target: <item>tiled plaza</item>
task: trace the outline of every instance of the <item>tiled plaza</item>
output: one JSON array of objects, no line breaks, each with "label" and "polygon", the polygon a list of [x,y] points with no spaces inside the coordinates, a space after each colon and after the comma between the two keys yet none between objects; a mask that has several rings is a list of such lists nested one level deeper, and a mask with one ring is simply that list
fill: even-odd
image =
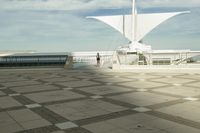
[{"label": "tiled plaza", "polygon": [[99,69],[83,69],[67,70],[60,68],[40,68],[36,69],[0,69],[0,133],[200,133],[200,73],[190,73],[186,71],[176,73],[172,72],[160,73],[162,72],[127,72]]}]

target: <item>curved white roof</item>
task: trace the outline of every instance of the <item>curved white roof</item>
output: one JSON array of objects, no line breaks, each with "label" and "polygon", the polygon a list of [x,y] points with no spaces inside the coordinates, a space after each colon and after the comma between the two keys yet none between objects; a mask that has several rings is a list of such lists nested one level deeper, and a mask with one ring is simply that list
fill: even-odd
[{"label": "curved white roof", "polygon": [[130,15],[124,15],[106,16],[98,16],[86,17],[89,18],[93,18],[101,21],[109,25],[121,33],[132,42],[138,42],[146,35],[156,27],[161,24],[161,23],[174,16],[184,13],[189,13],[188,11],[180,12],[159,13],[140,14],[137,14],[137,12],[135,4],[135,0],[133,0],[133,7],[132,14]]}]

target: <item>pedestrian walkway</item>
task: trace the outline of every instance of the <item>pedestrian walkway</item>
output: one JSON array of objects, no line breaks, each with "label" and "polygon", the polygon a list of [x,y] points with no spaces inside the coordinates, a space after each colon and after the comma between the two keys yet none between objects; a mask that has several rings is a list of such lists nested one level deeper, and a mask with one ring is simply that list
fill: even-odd
[{"label": "pedestrian walkway", "polygon": [[187,70],[183,73],[145,72],[119,72],[110,70],[96,69],[81,69],[71,70],[47,68],[45,69],[8,69],[0,70],[0,132],[5,133],[93,133],[200,133],[200,113],[199,109],[200,105],[200,73],[187,73]]}]

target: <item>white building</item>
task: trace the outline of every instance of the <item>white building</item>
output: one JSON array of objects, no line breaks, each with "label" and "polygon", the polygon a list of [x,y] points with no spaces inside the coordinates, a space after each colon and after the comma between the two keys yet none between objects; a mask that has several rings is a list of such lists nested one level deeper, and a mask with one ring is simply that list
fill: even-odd
[{"label": "white building", "polygon": [[135,65],[178,65],[190,63],[191,61],[190,59],[195,56],[200,55],[200,51],[180,50],[152,50],[151,46],[149,45],[144,44],[140,43],[141,41],[144,37],[146,35],[156,27],[162,23],[170,18],[180,14],[189,13],[189,11],[177,12],[162,13],[158,13],[138,14],[137,11],[136,4],[135,0],[133,0],[132,10],[132,14],[126,15],[104,16],[91,16],[86,18],[93,18],[101,21],[109,25],[118,31],[131,41],[131,43],[126,47],[121,48],[117,50],[113,57],[113,65],[114,69],[115,67],[119,68],[119,65],[128,65],[126,66]]}]

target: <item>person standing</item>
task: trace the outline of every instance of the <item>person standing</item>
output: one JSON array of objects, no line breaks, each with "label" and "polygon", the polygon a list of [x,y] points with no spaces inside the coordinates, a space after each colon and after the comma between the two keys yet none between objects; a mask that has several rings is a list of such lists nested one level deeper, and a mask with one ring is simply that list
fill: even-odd
[{"label": "person standing", "polygon": [[100,54],[98,52],[96,57],[97,63],[97,67],[100,67]]}]

